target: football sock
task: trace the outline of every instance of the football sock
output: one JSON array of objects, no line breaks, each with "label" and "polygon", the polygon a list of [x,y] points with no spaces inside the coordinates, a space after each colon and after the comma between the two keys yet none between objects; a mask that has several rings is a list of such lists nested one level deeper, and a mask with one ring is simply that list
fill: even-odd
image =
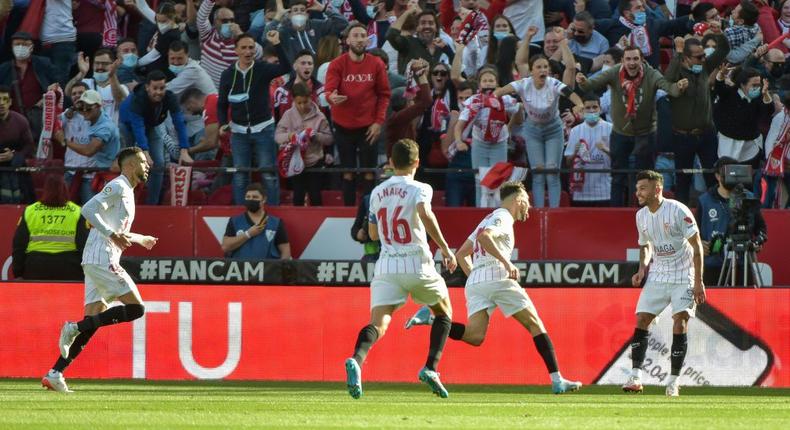
[{"label": "football sock", "polygon": [[460,323],[452,322],[450,328],[448,337],[454,340],[462,340],[463,336],[465,332],[465,325]]},{"label": "football sock", "polygon": [[679,375],[681,369],[683,365],[687,350],[687,336],[686,332],[681,334],[674,334],[671,349],[671,375]]},{"label": "football sock", "polygon": [[132,321],[144,315],[144,306],[139,304],[128,304],[126,305],[112,307],[97,315],[87,316],[81,321],[77,323],[78,330],[82,333],[88,331],[95,330],[103,326]]},{"label": "football sock", "polygon": [[96,330],[93,330],[89,330],[82,332],[76,337],[69,350],[69,354],[68,358],[59,357],[52,369],[62,373],[80,353],[93,335],[95,334]]},{"label": "football sock", "polygon": [[549,373],[553,373],[558,372],[558,367],[554,347],[547,333],[542,333],[533,337],[534,343],[546,366]]},{"label": "football sock", "polygon": [[375,343],[379,336],[378,330],[371,323],[362,328],[359,333],[354,352],[353,359],[361,366],[365,359],[371,347]]},{"label": "football sock", "polygon": [[436,370],[440,359],[448,336],[451,329],[451,319],[445,315],[436,315],[431,328],[429,352],[425,366],[430,370]]},{"label": "football sock", "polygon": [[648,330],[644,330],[636,327],[631,342],[632,369],[641,369],[642,365],[644,361],[648,345],[648,338],[649,334]]}]

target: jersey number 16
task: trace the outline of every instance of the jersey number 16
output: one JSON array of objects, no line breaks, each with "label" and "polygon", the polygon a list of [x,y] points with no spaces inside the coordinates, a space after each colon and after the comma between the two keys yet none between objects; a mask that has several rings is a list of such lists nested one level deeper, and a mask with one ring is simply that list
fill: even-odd
[{"label": "jersey number 16", "polygon": [[391,245],[393,241],[400,244],[407,244],[411,242],[411,229],[407,220],[400,217],[403,207],[401,206],[396,206],[393,212],[391,218],[387,218],[387,207],[382,207],[377,213],[377,218],[382,230],[382,239],[386,244]]}]

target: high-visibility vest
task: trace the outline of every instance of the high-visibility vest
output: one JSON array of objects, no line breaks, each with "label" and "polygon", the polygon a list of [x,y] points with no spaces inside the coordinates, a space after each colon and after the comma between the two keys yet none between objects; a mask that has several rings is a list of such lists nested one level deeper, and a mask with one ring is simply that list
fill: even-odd
[{"label": "high-visibility vest", "polygon": [[58,253],[76,250],[75,238],[80,217],[80,207],[76,204],[69,201],[64,207],[49,207],[39,202],[30,205],[25,209],[24,216],[30,235],[26,252]]}]

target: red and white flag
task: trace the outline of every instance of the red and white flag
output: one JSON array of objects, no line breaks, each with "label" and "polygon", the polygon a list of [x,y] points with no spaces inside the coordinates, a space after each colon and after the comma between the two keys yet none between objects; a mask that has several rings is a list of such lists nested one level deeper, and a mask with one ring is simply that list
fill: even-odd
[{"label": "red and white flag", "polygon": [[117,23],[117,6],[115,0],[105,0],[105,9],[103,27],[103,47],[115,47],[117,43],[118,28]]},{"label": "red and white flag", "polygon": [[170,164],[169,170],[171,189],[170,206],[187,206],[189,193],[191,188],[192,168],[191,166],[183,166],[176,164]]},{"label": "red and white flag", "polygon": [[505,162],[499,162],[489,167],[480,167],[479,172],[481,191],[481,200],[478,207],[485,207],[494,208],[499,206],[500,202],[498,191],[502,184],[512,181],[523,182],[526,178],[528,172],[527,168],[515,166],[513,163]]},{"label": "red and white flag", "polygon": [[305,167],[304,160],[304,155],[311,140],[315,135],[315,130],[308,128],[301,132],[294,134],[289,142],[282,147],[278,153],[277,162],[279,172],[282,177],[291,177],[302,173]]},{"label": "red and white flag", "polygon": [[62,125],[60,120],[60,116],[63,111],[63,91],[59,88],[45,92],[43,99],[42,122],[42,130],[38,144],[36,158],[41,159],[50,159],[52,156],[52,138],[56,132],[62,129]]}]

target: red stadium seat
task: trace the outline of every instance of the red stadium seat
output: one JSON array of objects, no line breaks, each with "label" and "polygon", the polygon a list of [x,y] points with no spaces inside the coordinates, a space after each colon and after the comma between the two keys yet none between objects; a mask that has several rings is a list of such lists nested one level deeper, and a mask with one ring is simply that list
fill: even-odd
[{"label": "red stadium seat", "polygon": [[342,192],[338,190],[322,190],[321,192],[322,202],[323,206],[344,206],[343,201]]},{"label": "red stadium seat", "polygon": [[233,204],[233,198],[232,185],[228,184],[218,188],[208,196],[206,203],[208,205],[214,205],[229,206]]}]

